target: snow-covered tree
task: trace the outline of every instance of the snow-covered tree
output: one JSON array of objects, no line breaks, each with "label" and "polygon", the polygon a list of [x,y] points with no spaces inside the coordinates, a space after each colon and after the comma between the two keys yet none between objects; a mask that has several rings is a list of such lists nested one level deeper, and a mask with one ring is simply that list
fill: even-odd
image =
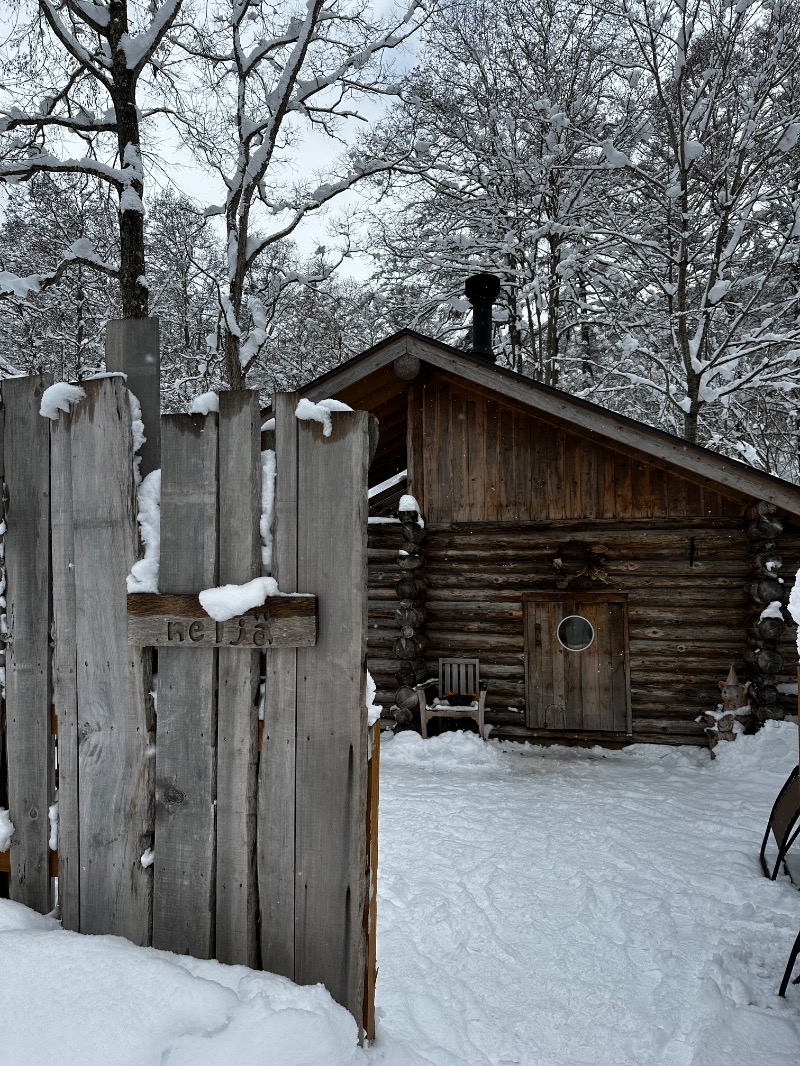
[{"label": "snow-covered tree", "polygon": [[362,281],[343,276],[333,268],[321,248],[311,261],[299,265],[303,283],[284,288],[277,301],[272,305],[266,341],[253,383],[268,394],[277,389],[292,390],[360,353],[394,330],[383,314],[383,301]]},{"label": "snow-covered tree", "polygon": [[[50,372],[68,381],[95,372],[102,368],[103,350],[102,331],[106,320],[118,311],[117,285],[109,276],[75,263],[58,284],[46,288],[36,296],[25,290],[7,293],[0,301],[0,345],[2,368],[7,373]],[[38,174],[15,192],[6,205],[0,230],[0,277],[26,277],[57,272],[64,249],[83,244],[90,245],[104,262],[118,259],[118,237],[115,206],[99,182],[85,175],[60,175]]]},{"label": "snow-covered tree", "polygon": [[188,198],[168,188],[150,200],[146,218],[145,237],[148,268],[147,278],[151,313],[159,317],[161,354],[162,410],[186,410],[189,403],[196,395],[221,386],[225,380],[224,366],[216,351],[219,320],[216,292],[225,275],[224,248],[219,235]]},{"label": "snow-covered tree", "polygon": [[405,309],[409,319],[445,337],[462,337],[467,302],[462,298],[464,277],[476,270],[489,270],[502,281],[499,342],[509,364],[551,384],[559,380],[562,356],[570,343],[591,346],[592,337],[586,317],[591,279],[604,283],[595,265],[615,239],[593,229],[604,184],[596,172],[597,145],[615,114],[611,26],[605,7],[590,0],[526,0],[496,3],[452,0],[441,6],[428,28],[425,59],[406,83],[402,100],[379,134],[391,141],[399,130],[414,145],[418,168],[393,183],[403,208],[397,214],[377,209],[373,221],[383,259],[378,273],[388,298]]},{"label": "snow-covered tree", "polygon": [[606,276],[613,295],[605,306],[609,334],[617,338],[618,375],[606,379],[606,388],[631,390],[627,398],[658,395],[664,419],[691,440],[707,440],[715,431],[709,405],[727,406],[735,395],[797,389],[800,384],[800,291],[797,268],[800,234],[797,165],[800,155],[800,9],[795,2],[703,0],[622,0],[616,59],[630,86],[623,108],[628,121],[624,130],[611,129],[603,145],[603,166],[616,175],[601,203],[604,214],[595,223],[624,244],[625,254],[607,264]]},{"label": "snow-covered tree", "polygon": [[20,295],[38,292],[60,280],[65,271],[79,265],[118,279],[122,316],[145,317],[148,312],[142,194],[145,185],[140,126],[160,110],[145,103],[148,82],[155,73],[165,74],[169,64],[162,44],[180,10],[182,0],[27,0],[7,7],[6,16],[12,27],[3,45],[4,76],[0,108],[0,183],[11,185],[45,174],[84,175],[113,189],[118,199],[119,260],[111,264],[102,258],[87,239],[64,248],[55,269],[37,270],[25,278],[2,277],[0,289]]},{"label": "snow-covered tree", "polygon": [[[301,6],[257,0],[214,0],[202,16],[175,23],[170,37],[194,65],[183,81],[174,80],[173,117],[185,143],[224,183],[225,201],[206,212],[220,215],[225,224],[227,275],[218,292],[223,326],[222,343],[229,385],[240,388],[264,347],[276,280],[266,292],[254,285],[258,262],[275,245],[289,237],[305,219],[374,172],[394,164],[404,153],[388,153],[388,158],[372,158],[350,149],[324,165],[333,148],[342,147],[350,125],[362,115],[359,110],[369,98],[396,93],[387,57],[414,33],[425,16],[421,0],[413,0],[397,16],[380,17],[358,0],[308,0]],[[298,161],[308,164],[318,158],[314,178],[298,177]]]}]

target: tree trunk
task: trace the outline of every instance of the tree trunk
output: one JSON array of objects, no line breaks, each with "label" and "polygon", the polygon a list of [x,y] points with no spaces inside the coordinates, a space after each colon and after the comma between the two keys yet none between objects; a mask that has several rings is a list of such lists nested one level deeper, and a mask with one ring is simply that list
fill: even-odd
[{"label": "tree trunk", "polygon": [[245,376],[241,367],[239,338],[232,333],[223,319],[224,339],[224,357],[227,379],[227,388],[234,390],[240,390],[245,388]]},{"label": "tree trunk", "polygon": [[[111,94],[116,114],[119,163],[121,168],[130,163],[141,163],[139,122],[136,104],[136,74],[127,68],[127,58],[119,43],[129,31],[126,2],[115,0],[110,4],[109,37],[113,67],[113,90]],[[146,270],[143,210],[122,198],[119,207],[120,265],[119,277],[122,318],[148,318],[148,290],[146,284]],[[138,177],[129,184],[131,189],[142,202],[143,194],[143,181]]]}]

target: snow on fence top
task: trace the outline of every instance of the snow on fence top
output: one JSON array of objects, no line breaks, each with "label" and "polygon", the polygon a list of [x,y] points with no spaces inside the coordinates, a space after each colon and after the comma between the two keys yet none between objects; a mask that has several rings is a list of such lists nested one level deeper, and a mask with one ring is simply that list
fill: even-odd
[{"label": "snow on fence top", "polygon": [[189,414],[198,414],[207,415],[213,412],[219,412],[219,397],[217,393],[212,390],[197,396],[193,399],[189,408]]},{"label": "snow on fence top", "polygon": [[69,413],[71,406],[83,399],[86,395],[85,390],[79,386],[61,382],[51,385],[42,393],[39,414],[52,420],[57,420],[60,412]]},{"label": "snow on fence top", "polygon": [[332,429],[331,412],[349,412],[353,410],[350,406],[334,399],[324,399],[314,403],[307,399],[302,399],[298,402],[295,414],[299,420],[312,420],[320,422],[323,426],[323,436],[331,436]]}]

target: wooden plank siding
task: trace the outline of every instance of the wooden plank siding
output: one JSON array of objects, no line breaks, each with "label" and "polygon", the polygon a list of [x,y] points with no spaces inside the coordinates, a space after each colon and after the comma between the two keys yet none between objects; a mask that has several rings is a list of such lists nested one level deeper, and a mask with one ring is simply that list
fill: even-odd
[{"label": "wooden plank siding", "polygon": [[688,480],[662,464],[618,451],[585,434],[574,432],[476,390],[438,372],[415,391],[421,398],[421,426],[425,472],[425,519],[435,522],[527,521],[581,518],[645,518],[742,515],[747,498]]}]

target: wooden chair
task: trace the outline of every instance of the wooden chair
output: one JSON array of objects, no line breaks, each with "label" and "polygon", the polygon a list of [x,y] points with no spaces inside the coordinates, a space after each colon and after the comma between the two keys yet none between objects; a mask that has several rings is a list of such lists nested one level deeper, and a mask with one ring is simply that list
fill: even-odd
[{"label": "wooden chair", "polygon": [[[787,854],[800,833],[800,767],[795,767],[782,788],[773,806],[761,846],[760,859],[764,874],[772,880],[776,879],[780,867],[783,863],[792,881],[800,887],[800,865],[792,863],[790,869]],[[779,849],[771,871],[766,859],[766,850],[771,832]]]},{"label": "wooden chair", "polygon": [[[484,739],[484,728],[486,687],[480,688],[479,659],[461,659],[439,658],[438,694],[440,702],[432,704],[427,703],[425,690],[438,679],[434,678],[416,687],[420,708],[421,732],[423,739],[428,739],[427,724],[431,718],[454,718],[469,717],[477,723],[480,737]],[[447,694],[458,695],[475,694],[474,705],[451,706],[444,703],[444,699]]]}]

